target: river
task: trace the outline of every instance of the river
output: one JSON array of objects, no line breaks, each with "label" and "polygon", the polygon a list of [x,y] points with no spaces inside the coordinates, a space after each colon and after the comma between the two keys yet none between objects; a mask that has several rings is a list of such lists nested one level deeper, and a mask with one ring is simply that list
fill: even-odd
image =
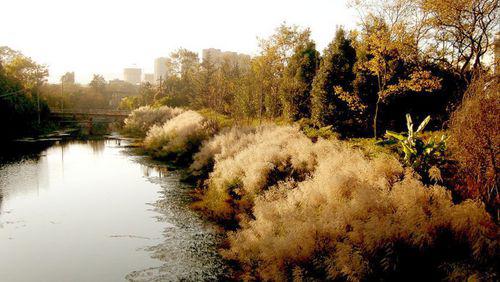
[{"label": "river", "polygon": [[216,226],[204,220],[189,208],[191,187],[179,181],[179,174],[145,157],[133,155],[126,147],[127,142],[122,140],[56,142],[44,148],[33,149],[33,145],[4,148],[0,162],[0,281],[10,282],[24,281],[208,281],[223,279],[226,267],[217,250],[221,235]]}]

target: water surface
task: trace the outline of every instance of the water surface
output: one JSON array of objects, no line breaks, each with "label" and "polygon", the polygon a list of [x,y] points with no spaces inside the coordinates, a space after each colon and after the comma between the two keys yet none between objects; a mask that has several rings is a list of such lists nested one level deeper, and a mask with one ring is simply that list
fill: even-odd
[{"label": "water surface", "polygon": [[180,183],[178,174],[139,156],[132,156],[123,146],[125,141],[109,140],[101,141],[71,142],[53,145],[37,154],[28,149],[29,154],[0,159],[0,281],[149,281],[210,280],[221,279],[225,269],[222,261],[217,253],[218,232],[214,226],[204,221],[188,207],[190,186]]}]

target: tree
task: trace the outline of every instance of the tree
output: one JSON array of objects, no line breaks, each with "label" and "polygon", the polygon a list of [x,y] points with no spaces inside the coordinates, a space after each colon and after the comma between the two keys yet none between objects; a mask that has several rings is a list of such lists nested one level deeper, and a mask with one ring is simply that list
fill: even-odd
[{"label": "tree", "polygon": [[103,76],[98,74],[93,74],[93,78],[89,84],[89,88],[85,91],[78,104],[79,107],[86,108],[104,108],[110,105],[109,104],[105,96],[106,94],[107,83]]},{"label": "tree", "polygon": [[216,104],[215,99],[216,93],[215,78],[217,69],[215,65],[214,61],[210,53],[206,56],[201,64],[201,68],[198,79],[199,90],[199,94],[195,102],[199,107],[208,107],[214,109]]},{"label": "tree", "polygon": [[384,20],[370,15],[364,27],[363,34],[363,40],[368,58],[363,67],[377,77],[377,86],[378,88],[373,117],[373,128],[374,138],[378,138],[377,125],[380,104],[391,95],[400,94],[406,91],[425,92],[430,92],[440,88],[440,80],[432,75],[429,71],[421,70],[404,61],[406,46],[402,40],[394,39],[390,27],[386,24]]},{"label": "tree", "polygon": [[48,75],[48,70],[45,65],[41,65],[37,63],[30,58],[25,56],[21,53],[17,51],[11,49],[8,47],[4,46],[0,48],[0,63],[3,64],[6,75],[18,80],[26,88],[30,90],[35,90],[45,82]]},{"label": "tree", "polygon": [[74,72],[67,72],[63,75],[62,75],[60,80],[61,82],[62,83],[66,85],[70,85],[74,84]]},{"label": "tree", "polygon": [[260,86],[259,95],[260,99],[259,116],[277,117],[282,114],[282,100],[280,96],[286,66],[296,47],[308,41],[310,37],[310,29],[301,29],[297,26],[288,26],[283,23],[269,39],[260,39],[259,45],[261,50],[260,54],[253,61],[253,70],[256,71],[256,81]]},{"label": "tree", "polygon": [[499,0],[421,0],[417,1],[407,0],[352,0],[351,2],[359,11],[364,12],[363,18],[368,18],[368,15],[374,15],[384,20],[389,26],[395,36],[404,37],[412,41],[408,46],[412,52],[408,54],[417,58],[429,58],[456,70],[464,78],[470,77],[470,72],[475,73],[483,69],[483,58],[492,48],[494,37],[493,33],[498,24],[498,16]]},{"label": "tree", "polygon": [[[258,116],[259,111],[260,107],[260,90],[261,88],[256,79],[255,72],[251,69],[244,72],[236,82],[235,97],[234,96],[233,107],[234,107],[233,116],[240,117],[254,117]],[[252,62],[251,64],[252,68],[254,65]]]},{"label": "tree", "polygon": [[155,96],[155,100],[160,100],[159,103],[174,106],[185,106],[197,98],[197,79],[200,67],[198,54],[184,48],[180,48],[170,54],[166,61],[167,73],[164,82],[158,85],[157,92]]},{"label": "tree", "polygon": [[442,43],[441,54],[442,60],[446,59],[451,62],[454,66],[460,69],[460,74],[464,75],[469,71],[476,73],[483,68],[483,59],[487,52],[492,49],[494,38],[493,32],[498,25],[498,16],[499,0],[422,0],[420,3],[420,8],[431,16],[428,23],[436,37],[440,39],[437,43]]},{"label": "tree", "polygon": [[48,72],[45,66],[38,64],[18,51],[13,50],[7,47],[0,47],[0,121],[0,129],[3,135],[8,139],[19,136],[37,132],[41,127],[41,121],[47,117],[49,112],[48,106],[43,100],[39,100],[38,93],[40,87],[45,82]]},{"label": "tree", "polygon": [[293,56],[289,60],[286,67],[284,79],[282,87],[282,96],[285,116],[291,120],[298,120],[302,118],[309,118],[311,113],[311,103],[310,94],[313,80],[316,74],[319,60],[319,53],[315,47],[315,43],[309,39],[307,41],[303,42],[295,48]]},{"label": "tree", "polygon": [[107,82],[106,81],[103,76],[98,74],[94,74],[93,77],[93,78],[89,84],[90,88],[95,91],[95,92],[100,94],[104,94],[106,87]]},{"label": "tree", "polygon": [[166,63],[167,69],[167,76],[171,76],[184,77],[192,75],[198,71],[199,65],[199,59],[198,54],[194,52],[184,48],[179,48],[170,54],[170,55],[167,59]]},{"label": "tree", "polygon": [[335,39],[328,45],[324,52],[318,72],[314,80],[311,96],[312,96],[312,119],[318,126],[332,125],[335,129],[339,130],[342,124],[355,115],[357,100],[356,95],[349,93],[353,91],[352,83],[355,77],[353,69],[356,59],[356,51],[352,45],[352,40],[346,36],[344,28],[339,28],[336,33]]}]

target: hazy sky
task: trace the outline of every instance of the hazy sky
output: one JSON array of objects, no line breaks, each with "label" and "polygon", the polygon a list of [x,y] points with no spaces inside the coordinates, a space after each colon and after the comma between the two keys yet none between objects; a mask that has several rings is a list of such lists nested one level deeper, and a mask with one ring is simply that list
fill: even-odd
[{"label": "hazy sky", "polygon": [[357,20],[355,11],[347,8],[346,0],[247,0],[243,1],[235,0],[179,0],[173,1],[144,0],[2,0],[0,19],[0,46],[6,45],[21,52],[37,61],[48,65],[50,73],[49,81],[56,82],[65,71],[75,71],[76,80],[81,83],[88,83],[93,73],[103,74],[106,79],[121,78],[123,67],[136,66],[142,68],[143,72],[152,72],[154,58],[167,55],[173,50],[179,47],[184,47],[197,52],[210,47],[251,54],[255,54],[258,49],[256,37],[268,37],[284,20],[288,24],[295,24],[312,28],[312,36],[321,51],[333,37],[337,25],[343,25],[347,28],[355,28]]}]

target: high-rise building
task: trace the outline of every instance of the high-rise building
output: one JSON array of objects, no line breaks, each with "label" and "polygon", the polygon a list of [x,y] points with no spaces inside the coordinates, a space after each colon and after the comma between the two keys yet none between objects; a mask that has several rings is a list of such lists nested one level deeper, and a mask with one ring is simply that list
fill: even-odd
[{"label": "high-rise building", "polygon": [[145,73],[144,75],[143,82],[148,82],[146,83],[154,84],[155,82],[155,78],[154,74],[150,73]]},{"label": "high-rise building", "polygon": [[135,85],[141,83],[142,71],[140,68],[125,68],[124,71],[124,79],[125,81]]},{"label": "high-rise building", "polygon": [[154,79],[156,83],[160,78],[160,75],[163,79],[166,77],[167,71],[167,67],[166,62],[167,64],[167,58],[163,57],[158,57],[160,58],[155,59],[154,66]]},{"label": "high-rise building", "polygon": [[247,69],[250,65],[250,56],[248,55],[230,51],[221,51],[220,49],[211,48],[207,49],[202,49],[202,61],[209,61],[217,67],[221,66],[223,63],[227,63],[233,67],[238,67],[242,69]]}]

